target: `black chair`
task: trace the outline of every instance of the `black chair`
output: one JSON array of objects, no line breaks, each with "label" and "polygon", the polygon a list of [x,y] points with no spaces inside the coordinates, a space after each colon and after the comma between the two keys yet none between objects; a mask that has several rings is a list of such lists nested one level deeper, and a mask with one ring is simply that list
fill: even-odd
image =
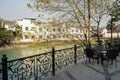
[{"label": "black chair", "polygon": [[112,65],[114,60],[115,62],[115,66],[117,66],[117,62],[115,61],[117,61],[117,57],[119,53],[118,50],[114,49],[110,49],[109,51],[108,49],[106,56],[102,56],[101,59],[102,57],[102,64],[103,66],[103,61],[106,60],[107,60],[107,65],[111,60],[111,63]]},{"label": "black chair", "polygon": [[83,51],[85,51],[86,58],[86,62],[87,62],[87,58],[90,63],[92,58],[93,61],[94,63],[94,59],[97,59],[98,64],[99,62],[99,58],[97,54],[95,54],[95,50],[91,48],[87,48]]}]

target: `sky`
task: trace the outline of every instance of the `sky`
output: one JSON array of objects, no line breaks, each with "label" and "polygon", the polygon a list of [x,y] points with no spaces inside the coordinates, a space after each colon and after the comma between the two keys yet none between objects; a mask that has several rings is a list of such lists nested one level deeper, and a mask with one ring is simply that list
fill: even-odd
[{"label": "sky", "polygon": [[3,18],[5,20],[15,20],[25,18],[37,18],[38,14],[37,12],[33,12],[33,10],[28,8],[27,5],[28,0],[1,0],[0,3],[0,18]]},{"label": "sky", "polygon": [[[27,4],[29,0],[1,0],[0,3],[0,18],[4,19],[5,20],[16,20],[24,18],[34,18],[38,19],[38,12],[33,11],[33,10],[28,8],[27,5]],[[45,16],[42,16],[40,20],[43,21],[50,21],[47,19],[52,19],[50,18],[56,16],[54,15],[50,15],[50,16],[46,14]],[[108,20],[104,20],[101,22],[105,24],[100,25],[102,26],[106,25],[106,21]]]}]

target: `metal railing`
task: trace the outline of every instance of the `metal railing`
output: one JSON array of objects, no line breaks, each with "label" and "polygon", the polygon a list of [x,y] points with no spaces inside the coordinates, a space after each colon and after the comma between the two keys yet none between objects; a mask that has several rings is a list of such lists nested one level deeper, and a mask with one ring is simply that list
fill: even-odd
[{"label": "metal railing", "polygon": [[27,57],[17,59],[13,60],[7,61],[7,59],[6,55],[3,55],[2,59],[2,63],[0,63],[1,70],[0,71],[1,72],[0,75],[1,76],[0,80],[41,80],[45,78],[47,76],[52,75],[54,76],[56,72],[57,71],[61,70],[67,67],[68,66],[76,64],[84,58],[84,50],[83,46],[77,46],[75,45],[74,47],[70,48],[63,49],[59,50],[55,50],[54,46],[50,52],[40,54]]}]

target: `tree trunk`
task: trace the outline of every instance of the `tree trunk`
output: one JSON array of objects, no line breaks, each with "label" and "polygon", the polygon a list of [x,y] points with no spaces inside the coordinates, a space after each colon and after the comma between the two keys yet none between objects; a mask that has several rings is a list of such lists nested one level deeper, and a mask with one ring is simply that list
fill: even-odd
[{"label": "tree trunk", "polygon": [[97,33],[98,45],[100,43],[100,39],[99,30],[99,22],[97,22]]},{"label": "tree trunk", "polygon": [[113,40],[113,20],[111,18],[111,44]]},{"label": "tree trunk", "polygon": [[88,0],[88,43],[90,43],[90,16],[91,18],[90,13],[90,0]]}]

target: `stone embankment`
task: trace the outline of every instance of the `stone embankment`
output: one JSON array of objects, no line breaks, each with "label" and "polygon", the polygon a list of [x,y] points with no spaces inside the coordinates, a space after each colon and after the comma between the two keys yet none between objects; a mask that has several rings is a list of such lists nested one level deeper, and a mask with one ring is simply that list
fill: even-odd
[{"label": "stone embankment", "polygon": [[0,47],[0,50],[13,49],[20,48],[24,48],[29,46],[25,45],[22,45],[24,44],[18,45],[13,44],[11,45],[6,45],[2,47]]}]

